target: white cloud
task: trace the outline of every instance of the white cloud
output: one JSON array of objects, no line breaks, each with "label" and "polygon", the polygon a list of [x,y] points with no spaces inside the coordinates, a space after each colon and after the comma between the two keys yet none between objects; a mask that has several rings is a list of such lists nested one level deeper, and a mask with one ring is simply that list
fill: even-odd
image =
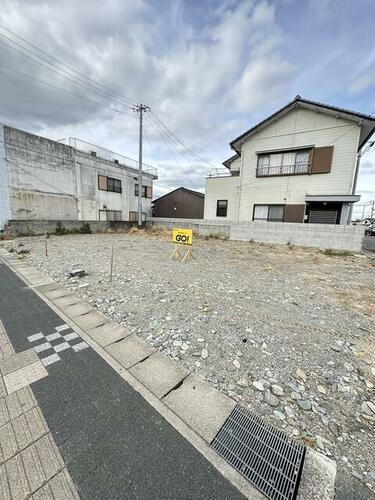
[{"label": "white cloud", "polygon": [[[282,105],[297,93],[325,101],[325,88],[330,96],[334,90],[341,94],[349,87],[351,75],[359,75],[358,96],[366,87],[365,68],[356,65],[359,60],[355,51],[348,57],[348,31],[344,21],[337,40],[308,40],[309,34],[316,33],[315,22],[324,23],[332,30],[333,0],[326,2],[327,12],[324,17],[314,1],[302,20],[294,24],[293,15],[298,6],[291,1],[239,0],[190,2],[181,0],[163,0],[156,2],[145,0],[110,0],[103,2],[88,0],[3,0],[0,15],[0,22],[68,64],[115,90],[151,106],[155,113],[188,144],[195,145],[199,154],[218,166],[229,154],[228,142],[262,118]],[[0,67],[0,120],[54,138],[73,136],[116,150],[128,156],[137,157],[137,121],[134,113],[117,114],[10,73]],[[199,188],[204,187],[204,176],[211,167],[174,151],[150,125],[150,119],[146,117],[145,124],[152,151],[145,140],[145,161],[160,164],[160,185]],[[116,108],[123,107],[117,102],[111,102],[82,89],[0,45],[0,59],[7,65]],[[325,53],[321,49],[309,63],[297,53],[297,48],[313,57],[317,42],[330,48]],[[326,69],[345,59],[353,69],[350,76],[346,65],[340,74]]]}]

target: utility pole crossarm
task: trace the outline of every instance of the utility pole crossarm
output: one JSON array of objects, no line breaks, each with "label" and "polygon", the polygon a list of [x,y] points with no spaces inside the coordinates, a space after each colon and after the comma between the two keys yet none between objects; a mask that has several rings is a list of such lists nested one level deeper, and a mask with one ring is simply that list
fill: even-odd
[{"label": "utility pole crossarm", "polygon": [[139,161],[138,184],[138,227],[142,227],[142,198],[143,194],[142,163],[142,150],[143,144],[142,146],[143,126],[143,113],[149,111],[150,111],[150,107],[143,104],[138,104],[132,110],[138,113],[140,122],[139,123]]}]

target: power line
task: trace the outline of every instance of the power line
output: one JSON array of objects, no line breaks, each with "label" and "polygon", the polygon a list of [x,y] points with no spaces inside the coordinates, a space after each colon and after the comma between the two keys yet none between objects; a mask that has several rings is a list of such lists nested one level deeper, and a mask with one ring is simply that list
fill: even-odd
[{"label": "power line", "polygon": [[186,152],[187,153],[196,160],[208,164],[210,167],[217,168],[205,158],[202,157],[191,148],[184,144],[182,140],[165,125],[158,117],[155,113],[151,112],[152,117],[156,123],[157,124],[164,129],[166,133],[167,133],[174,139],[176,143],[183,147]]},{"label": "power line", "polygon": [[[153,122],[149,122],[149,124],[160,136],[165,143],[172,157],[177,164],[181,172],[182,176],[187,177],[189,178],[190,176],[186,174],[178,159],[175,154],[171,148],[168,138],[169,137],[165,138],[165,134],[163,130],[159,128],[158,130],[155,126]],[[164,186],[162,186],[159,184],[155,183],[153,184],[158,185],[164,189],[170,190],[168,189],[171,189]],[[174,147],[177,151],[179,153],[175,146]],[[173,143],[172,146],[173,148]]]},{"label": "power line", "polygon": [[[34,49],[40,52],[50,59],[57,62],[58,65],[48,60],[11,38],[0,32],[1,36],[42,61],[36,60],[23,52],[10,45],[2,40],[0,42],[9,48],[38,64],[44,67],[70,81],[74,84],[93,92],[105,99],[120,103],[120,104],[129,108],[129,103],[135,104],[134,100],[110,89],[99,82],[87,76],[51,55],[39,47],[30,42],[4,26],[0,24],[0,27]],[[203,158],[192,149],[185,145],[181,139],[175,134],[153,113],[152,114],[156,123],[163,128],[166,133],[172,138],[170,142],[174,141],[184,149],[185,154],[189,155],[196,160],[206,163],[214,168],[216,167],[205,158]],[[85,81],[60,67],[64,66],[75,73],[83,77]],[[104,89],[104,91],[99,91],[98,86]],[[56,67],[59,71],[55,70],[49,66]]]},{"label": "power line", "polygon": [[125,113],[126,111],[115,109],[117,108],[112,108],[96,101],[87,98],[81,95],[54,85],[48,82],[46,82],[33,76],[2,64],[0,62],[0,66],[7,70],[28,78],[39,83],[72,95],[88,102],[93,103],[99,106],[112,111],[119,113]]},{"label": "power line", "polygon": [[48,53],[39,47],[12,31],[4,26],[0,24],[0,27],[10,33],[14,36],[35,49],[39,51],[51,59],[55,61],[88,80],[96,85],[101,87],[111,93],[117,95],[127,101],[131,104],[138,104],[134,100],[124,95],[110,89],[99,82],[95,80],[80,72],[74,68],[68,65],[62,61]]},{"label": "power line", "polygon": [[[71,82],[74,84],[79,86],[102,97],[103,98],[108,100],[117,102],[131,109],[133,108],[127,104],[125,104],[118,100],[107,96],[97,89],[93,88],[89,88],[93,86],[87,82],[85,82],[81,79],[77,79],[84,84],[78,82],[62,73],[50,67],[46,64],[31,57],[21,51],[10,45],[2,40],[0,40],[0,44],[1,43],[11,49],[43,67],[53,72]],[[25,51],[29,49],[24,48]],[[3,36],[0,32],[0,36]],[[76,78],[73,74],[73,78]],[[35,57],[40,57],[39,55]],[[63,69],[62,71],[66,73]]]}]

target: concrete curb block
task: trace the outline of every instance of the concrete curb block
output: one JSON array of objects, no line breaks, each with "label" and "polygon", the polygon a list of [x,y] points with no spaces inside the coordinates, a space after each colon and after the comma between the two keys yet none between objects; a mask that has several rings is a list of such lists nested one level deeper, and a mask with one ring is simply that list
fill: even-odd
[{"label": "concrete curb block", "polygon": [[234,401],[220,392],[209,384],[190,374],[179,388],[173,391],[162,400],[192,428],[210,444],[236,405]]},{"label": "concrete curb block", "polygon": [[334,498],[335,492],[334,488],[336,475],[336,462],[309,448],[307,448],[303,470],[297,498],[304,500],[316,499],[323,500],[330,500]]},{"label": "concrete curb block", "polygon": [[[57,313],[68,318],[67,322],[76,325],[82,336],[91,346],[102,357],[136,390],[223,474],[248,498],[255,499],[265,498],[254,487],[210,448],[210,443],[236,405],[234,401],[220,392],[209,384],[193,375],[135,335],[111,322],[101,313],[88,304],[73,295],[70,290],[43,277],[43,283],[34,285],[33,280],[41,281],[40,276],[35,276],[27,265],[6,261],[23,279],[35,287],[35,291],[55,309]],[[300,500],[311,500],[316,499],[329,500],[334,498],[334,488],[336,473],[336,463],[308,447],[298,495]],[[71,317],[68,310],[76,312],[74,305],[81,305],[84,312],[86,304],[93,309]]]}]

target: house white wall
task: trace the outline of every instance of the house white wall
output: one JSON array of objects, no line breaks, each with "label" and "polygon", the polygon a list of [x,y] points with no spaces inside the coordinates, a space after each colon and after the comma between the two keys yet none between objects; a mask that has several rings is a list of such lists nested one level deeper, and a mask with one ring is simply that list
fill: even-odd
[{"label": "house white wall", "polygon": [[[129,211],[137,211],[138,198],[135,194],[135,187],[138,171],[77,150],[72,147],[13,128],[4,126],[4,140],[6,144],[6,161],[3,154],[4,150],[0,148],[0,226],[10,220],[70,220],[95,221],[99,220],[99,211],[104,209],[122,211],[122,220],[129,220]],[[98,174],[121,180],[122,193],[115,193],[98,189]],[[147,217],[151,217],[151,198],[143,198],[143,209]],[[153,179],[151,175],[143,174],[143,185],[152,187]],[[9,193],[7,206],[5,193]]]},{"label": "house white wall", "polygon": [[[240,164],[240,177],[206,178],[205,219],[216,219],[216,200],[221,199],[228,199],[228,219],[243,221],[252,220],[254,204],[304,204],[306,195],[334,195],[351,194],[360,130],[360,126],[355,122],[323,113],[300,108],[296,108],[249,137],[242,145],[241,158],[231,162],[236,170]],[[257,153],[290,148],[310,146],[318,147],[334,145],[331,173],[322,174],[298,175],[266,177],[256,178]]]},{"label": "house white wall", "polygon": [[241,163],[241,157],[239,157],[232,161],[230,165],[230,171],[236,173],[240,171]]},{"label": "house white wall", "polygon": [[[229,176],[227,177],[206,178],[205,192],[204,215],[204,220],[230,220],[234,221],[237,220],[238,214],[238,194],[239,176]],[[227,213],[227,217],[216,217],[217,200],[228,200]]]},{"label": "house white wall", "polygon": [[[328,195],[351,194],[351,190],[355,167],[360,128],[355,122],[325,114],[300,108],[291,111],[268,126],[251,136],[242,146],[243,159],[240,174],[240,198],[239,221],[252,220],[253,204],[305,204],[305,195]],[[318,147],[332,145],[334,146],[331,173],[320,174],[256,178],[257,158],[257,152],[312,145]]]}]

